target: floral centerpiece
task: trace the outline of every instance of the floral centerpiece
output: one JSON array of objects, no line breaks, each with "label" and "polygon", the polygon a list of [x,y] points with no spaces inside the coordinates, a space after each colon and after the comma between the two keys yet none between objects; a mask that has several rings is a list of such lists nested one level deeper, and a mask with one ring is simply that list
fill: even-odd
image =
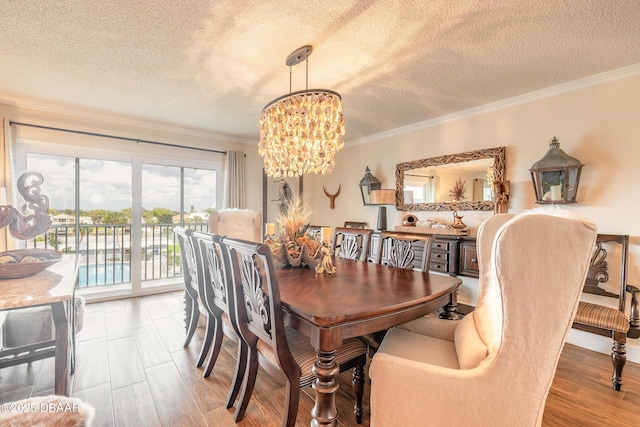
[{"label": "floral centerpiece", "polygon": [[287,264],[295,267],[299,266],[317,264],[321,253],[321,243],[316,235],[308,232],[311,213],[308,204],[304,204],[302,198],[295,194],[288,194],[281,202],[275,225],[275,235],[266,237],[265,243],[269,245],[276,260],[282,264]]}]

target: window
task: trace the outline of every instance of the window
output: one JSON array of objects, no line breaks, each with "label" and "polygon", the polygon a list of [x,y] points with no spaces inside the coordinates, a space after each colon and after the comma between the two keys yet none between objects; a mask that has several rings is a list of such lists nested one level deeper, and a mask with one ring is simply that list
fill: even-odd
[{"label": "window", "polygon": [[53,248],[62,252],[78,254],[79,263],[79,289],[106,292],[129,290],[133,294],[149,288],[174,286],[182,283],[179,247],[173,239],[172,227],[182,224],[197,229],[207,230],[209,211],[222,204],[222,155],[214,154],[214,161],[204,162],[200,160],[152,157],[147,158],[129,153],[111,153],[90,148],[72,147],[49,143],[36,143],[18,138],[18,176],[26,170],[39,172],[43,175],[42,194],[49,197],[53,225],[46,234],[27,243],[31,246]]}]

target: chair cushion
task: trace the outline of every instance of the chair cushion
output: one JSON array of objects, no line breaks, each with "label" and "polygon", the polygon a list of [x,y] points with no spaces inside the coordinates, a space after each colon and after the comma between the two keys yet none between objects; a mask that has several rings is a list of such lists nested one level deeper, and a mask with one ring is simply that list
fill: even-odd
[{"label": "chair cushion", "polygon": [[[312,368],[317,358],[315,350],[309,342],[309,338],[289,326],[285,326],[286,336],[290,351],[294,359],[300,368],[301,373],[300,384],[308,384],[312,378],[315,378],[312,372]],[[335,362],[340,366],[353,359],[366,354],[366,345],[358,339],[347,339],[343,343],[336,351]],[[259,353],[271,364],[275,367],[279,368],[274,350],[269,344],[259,339],[256,346]]]},{"label": "chair cushion", "polygon": [[488,348],[479,336],[475,323],[475,314],[472,312],[459,321],[454,334],[454,342],[459,364],[461,369],[469,369],[476,368],[488,355]]},{"label": "chair cushion", "polygon": [[581,301],[578,306],[577,312],[573,323],[585,325],[618,332],[627,333],[630,327],[629,322],[624,313],[615,308],[600,305]]},{"label": "chair cushion", "polygon": [[388,331],[379,348],[377,354],[384,353],[392,355],[401,358],[443,367],[447,368],[458,369],[460,368],[454,342],[440,339],[402,329],[393,328]]}]

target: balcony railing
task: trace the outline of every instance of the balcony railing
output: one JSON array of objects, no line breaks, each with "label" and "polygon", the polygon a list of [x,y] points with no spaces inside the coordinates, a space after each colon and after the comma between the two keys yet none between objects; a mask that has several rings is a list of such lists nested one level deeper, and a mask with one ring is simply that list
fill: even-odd
[{"label": "balcony railing", "polygon": [[[52,225],[46,233],[28,242],[28,246],[35,248],[47,248],[70,254],[78,253],[79,257],[79,274],[77,288],[107,286],[131,282],[131,256],[132,244],[130,231],[132,224],[82,224],[78,226],[78,236],[76,236],[76,224]],[[180,247],[172,231],[178,224],[143,224],[139,248],[141,252],[141,282],[177,277],[182,275],[180,260]],[[185,227],[201,231],[208,231],[208,223],[185,223]]]}]

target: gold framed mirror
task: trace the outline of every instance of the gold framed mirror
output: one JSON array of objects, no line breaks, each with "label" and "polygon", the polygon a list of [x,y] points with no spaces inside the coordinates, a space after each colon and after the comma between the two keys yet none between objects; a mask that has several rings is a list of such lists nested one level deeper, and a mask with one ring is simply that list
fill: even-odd
[{"label": "gold framed mirror", "polygon": [[505,147],[497,147],[400,163],[396,165],[396,208],[401,211],[466,211],[470,210],[489,211],[494,210],[493,182],[503,182],[505,178]]}]

